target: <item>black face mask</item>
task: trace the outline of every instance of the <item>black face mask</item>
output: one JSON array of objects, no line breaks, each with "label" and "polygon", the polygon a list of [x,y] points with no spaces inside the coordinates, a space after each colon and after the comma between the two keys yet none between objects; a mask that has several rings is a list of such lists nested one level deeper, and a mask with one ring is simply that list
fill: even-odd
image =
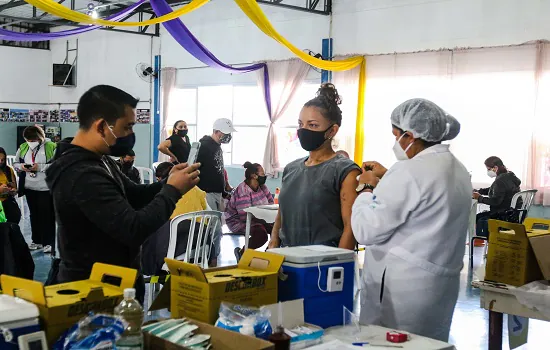
[{"label": "black face mask", "polygon": [[332,126],[332,125],[324,131],[314,131],[302,128],[297,130],[297,134],[302,148],[307,151],[312,151],[316,150],[321,147],[326,140],[325,134]]},{"label": "black face mask", "polygon": [[228,144],[232,139],[232,135],[230,134],[224,134],[220,139],[220,143],[224,144]]},{"label": "black face mask", "polygon": [[122,165],[124,165],[122,166],[126,168],[130,168],[134,165],[134,161],[130,161],[130,162],[123,161]]},{"label": "black face mask", "polygon": [[187,136],[188,132],[188,130],[186,129],[184,130],[177,130],[177,135],[181,137],[183,137]]},{"label": "black face mask", "polygon": [[258,174],[258,178],[257,180],[260,186],[262,186],[266,183],[267,177],[268,176],[259,176]]},{"label": "black face mask", "polygon": [[128,136],[117,138],[115,144],[109,147],[110,155],[116,157],[120,157],[124,156],[128,154],[130,150],[132,150],[135,144],[136,138],[135,134],[133,133]]}]

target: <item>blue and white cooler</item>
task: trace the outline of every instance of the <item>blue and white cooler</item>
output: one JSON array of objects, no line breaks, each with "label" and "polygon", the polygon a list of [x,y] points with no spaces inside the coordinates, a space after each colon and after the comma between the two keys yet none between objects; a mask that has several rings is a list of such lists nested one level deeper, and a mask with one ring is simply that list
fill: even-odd
[{"label": "blue and white cooler", "polygon": [[40,331],[39,318],[39,311],[37,306],[22,299],[7,295],[0,294],[0,350],[15,350],[19,349],[17,337],[24,335],[34,333]]},{"label": "blue and white cooler", "polygon": [[354,269],[355,263],[353,251],[332,247],[317,245],[312,246],[292,247],[270,249],[269,252],[286,256],[282,268],[286,280],[279,280],[278,292],[280,301],[286,301],[304,298],[304,317],[306,322],[325,328],[343,324],[343,306],[353,311],[354,283]]}]

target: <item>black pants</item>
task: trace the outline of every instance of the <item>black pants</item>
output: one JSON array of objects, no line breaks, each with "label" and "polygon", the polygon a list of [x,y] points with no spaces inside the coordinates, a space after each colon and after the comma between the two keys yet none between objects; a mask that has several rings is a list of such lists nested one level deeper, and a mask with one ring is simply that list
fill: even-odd
[{"label": "black pants", "polygon": [[9,197],[2,202],[2,206],[3,206],[7,221],[7,222],[17,224],[19,224],[21,217],[21,212],[19,207],[16,201],[13,197]]},{"label": "black pants", "polygon": [[53,203],[53,199],[49,191],[36,191],[25,189],[25,194],[30,213],[30,219],[32,234],[32,241],[36,244],[40,244],[44,246],[49,245],[55,250],[55,232],[56,228],[54,207]]}]

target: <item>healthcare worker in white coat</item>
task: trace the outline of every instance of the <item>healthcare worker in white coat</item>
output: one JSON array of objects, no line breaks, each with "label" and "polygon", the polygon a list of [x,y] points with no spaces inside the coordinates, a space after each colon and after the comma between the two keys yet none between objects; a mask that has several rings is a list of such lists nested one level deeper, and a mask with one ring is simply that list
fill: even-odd
[{"label": "healthcare worker in white coat", "polygon": [[461,129],[458,121],[432,102],[424,99],[413,99],[403,103],[392,112],[391,119],[395,139],[394,152],[399,161],[388,170],[376,162],[366,162],[357,189],[360,194],[353,205],[351,222],[354,235],[358,243],[366,245],[361,300],[361,322],[402,330],[443,341],[448,341],[451,322],[459,291],[459,283],[465,248],[465,237],[468,226],[472,187],[468,171],[450,151],[449,146],[441,143],[456,137]]}]

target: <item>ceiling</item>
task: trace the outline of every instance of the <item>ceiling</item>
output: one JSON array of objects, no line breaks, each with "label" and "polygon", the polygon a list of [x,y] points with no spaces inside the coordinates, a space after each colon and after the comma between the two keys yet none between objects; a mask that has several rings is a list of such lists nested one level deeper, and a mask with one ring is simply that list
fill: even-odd
[{"label": "ceiling", "polygon": [[[48,32],[51,27],[56,26],[67,25],[74,26],[79,24],[48,14],[28,4],[23,0],[0,0],[0,27],[11,30],[31,32]],[[98,18],[104,18],[125,8],[137,0],[55,0],[59,3],[66,7],[83,13],[87,13],[87,4],[93,3],[98,13]],[[256,0],[258,3],[286,8],[292,10],[305,11],[323,15],[327,15],[331,12],[332,4],[332,0]],[[149,4],[147,3],[139,8],[135,14],[139,14],[139,20],[143,20],[151,18],[154,14]],[[175,6],[186,4],[192,0],[167,0],[170,5]]]}]

